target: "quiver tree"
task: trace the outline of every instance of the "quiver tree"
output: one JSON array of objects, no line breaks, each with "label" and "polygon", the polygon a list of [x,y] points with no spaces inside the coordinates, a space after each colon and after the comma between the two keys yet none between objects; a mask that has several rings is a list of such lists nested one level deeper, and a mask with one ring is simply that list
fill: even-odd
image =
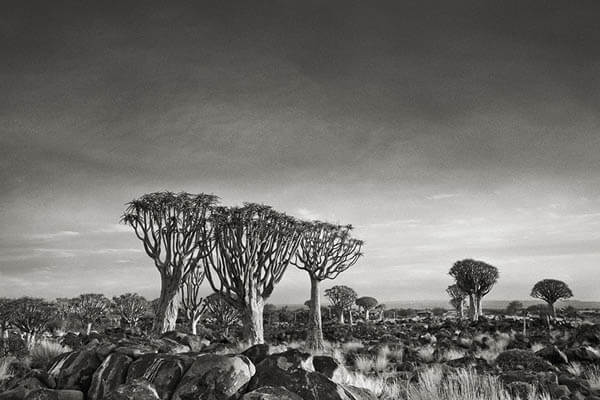
[{"label": "quiver tree", "polygon": [[148,302],[144,297],[139,295],[136,293],[127,293],[122,295],[113,297],[113,306],[114,310],[124,324],[135,329],[148,310],[149,306]]},{"label": "quiver tree", "polygon": [[238,323],[240,319],[240,312],[227,301],[225,300],[223,295],[219,293],[214,293],[206,297],[205,301],[207,318],[211,320],[215,327],[220,330],[226,336],[228,336],[230,327]]},{"label": "quiver tree", "polygon": [[506,314],[511,315],[516,315],[519,311],[523,310],[524,307],[522,302],[515,300],[509,303],[506,308]]},{"label": "quiver tree", "polygon": [[470,259],[458,261],[454,264],[449,273],[455,280],[458,287],[466,293],[469,297],[470,316],[473,321],[478,321],[481,314],[482,316],[482,298],[489,293],[499,277],[499,273],[497,268],[484,262]]},{"label": "quiver tree", "polygon": [[190,324],[192,334],[197,335],[197,326],[204,312],[205,308],[204,300],[200,295],[200,289],[205,276],[204,268],[196,267],[191,270],[183,281],[181,287],[181,306]]},{"label": "quiver tree", "polygon": [[334,279],[341,273],[355,264],[362,255],[361,250],[363,242],[351,237],[350,233],[353,228],[349,225],[337,225],[317,221],[310,223],[306,223],[298,250],[292,262],[294,266],[307,272],[311,283],[311,295],[309,307],[307,346],[314,351],[320,351],[324,349],[324,343],[322,329],[322,322],[320,298],[320,282],[326,279]]},{"label": "quiver tree", "polygon": [[99,323],[106,318],[110,309],[110,301],[102,294],[87,293],[89,294],[82,294],[78,297],[72,300],[72,312],[80,321],[82,325],[86,329],[86,333],[88,336],[91,332],[92,325]]},{"label": "quiver tree", "polygon": [[355,302],[357,306],[363,310],[365,314],[365,321],[369,323],[370,317],[370,311],[374,309],[378,305],[378,301],[374,298],[372,297],[364,296],[359,298],[355,301]]},{"label": "quiver tree", "polygon": [[447,294],[451,297],[449,302],[456,311],[460,320],[464,319],[464,306],[465,300],[468,294],[462,290],[457,284],[448,286],[446,290]]},{"label": "quiver tree", "polygon": [[561,299],[567,299],[573,297],[573,293],[566,283],[562,281],[553,279],[545,279],[536,283],[532,289],[531,293],[531,297],[537,298],[545,301],[548,305],[549,315],[554,318],[556,315],[554,304]]},{"label": "quiver tree", "polygon": [[0,298],[0,340],[4,339],[8,337],[8,327],[11,319],[14,300],[6,298]]},{"label": "quiver tree", "polygon": [[26,343],[30,349],[35,341],[35,336],[39,333],[43,332],[48,324],[56,315],[56,311],[54,306],[40,298],[22,297],[11,302],[12,307],[11,324],[13,325],[26,335]]},{"label": "quiver tree", "polygon": [[357,299],[357,295],[355,291],[350,287],[341,285],[337,285],[325,290],[325,296],[328,297],[332,308],[338,315],[338,322],[343,325],[344,321],[344,314],[347,310],[351,312],[351,308]]},{"label": "quiver tree", "polygon": [[275,286],[281,279],[300,242],[302,227],[298,221],[265,205],[247,203],[242,207],[220,207],[216,209],[211,220],[213,227],[214,246],[213,251],[208,251],[206,275],[213,290],[223,294],[226,301],[241,311],[244,328],[244,339],[251,344],[264,343],[263,310],[265,300],[269,298]]},{"label": "quiver tree", "polygon": [[128,204],[121,221],[133,228],[136,235],[142,243],[147,254],[152,258],[161,278],[161,288],[158,306],[153,324],[153,333],[158,334],[175,329],[178,311],[178,293],[182,282],[191,269],[196,267],[205,255],[204,251],[211,249],[207,244],[200,246],[201,242],[210,238],[210,226],[207,222],[211,212],[218,199],[215,195],[163,192],[157,192],[144,195]]}]

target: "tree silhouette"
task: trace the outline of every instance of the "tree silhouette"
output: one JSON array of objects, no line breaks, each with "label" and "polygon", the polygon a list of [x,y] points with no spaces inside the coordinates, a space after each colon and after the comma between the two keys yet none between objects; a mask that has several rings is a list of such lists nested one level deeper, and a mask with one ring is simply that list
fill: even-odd
[{"label": "tree silhouette", "polygon": [[14,300],[7,298],[0,298],[0,340],[5,339],[8,335],[8,326],[10,322],[13,311],[13,304]]},{"label": "tree silhouette", "polygon": [[81,294],[79,297],[72,299],[72,313],[81,321],[82,326],[86,327],[86,333],[88,336],[91,332],[92,325],[100,322],[107,317],[107,314],[110,308],[110,301],[102,294],[87,293],[89,294]]},{"label": "tree silhouette", "polygon": [[174,330],[178,312],[178,301],[177,296],[181,283],[192,268],[195,268],[205,255],[201,250],[210,247],[198,245],[204,240],[210,237],[210,227],[207,222],[212,209],[219,199],[214,195],[164,192],[157,192],[144,195],[128,203],[127,207],[121,221],[133,228],[136,235],[142,242],[146,253],[152,258],[161,278],[161,289],[158,307],[153,324],[154,333],[159,334],[170,330]]},{"label": "tree silhouette", "polygon": [[204,268],[194,267],[187,275],[182,282],[180,291],[181,293],[181,305],[190,324],[192,334],[197,335],[197,325],[201,318],[205,310],[204,300],[200,295],[200,289],[205,276],[205,272]]},{"label": "tree silhouette", "polygon": [[448,286],[446,290],[447,294],[451,297],[449,302],[452,306],[457,312],[460,320],[464,318],[464,306],[465,300],[468,294],[462,290],[457,284]]},{"label": "tree silhouette", "polygon": [[230,327],[236,324],[240,319],[240,312],[227,301],[221,293],[214,293],[206,297],[205,301],[206,307],[206,313],[209,319],[213,322],[216,327],[222,331],[225,336],[228,336]]},{"label": "tree silhouette", "polygon": [[480,315],[482,315],[482,298],[489,293],[499,277],[499,273],[497,268],[484,262],[470,259],[458,261],[452,266],[449,273],[456,281],[458,287],[469,295],[470,303],[470,316],[473,321],[478,321]]},{"label": "tree silhouette", "polygon": [[563,281],[552,279],[545,279],[536,283],[532,289],[531,293],[531,297],[537,298],[545,301],[548,305],[550,316],[555,318],[556,314],[554,304],[561,299],[567,299],[573,297],[573,293],[567,284]]},{"label": "tree silhouette", "polygon": [[300,241],[302,229],[298,221],[265,205],[247,203],[242,207],[218,207],[213,214],[214,250],[208,252],[206,272],[208,280],[213,290],[223,294],[225,300],[243,313],[244,337],[251,344],[264,343],[263,311],[265,300],[269,298],[276,284],[280,281],[294,254]]},{"label": "tree silhouette", "polygon": [[40,298],[22,297],[11,302],[12,309],[11,320],[11,324],[18,328],[22,332],[26,334],[27,344],[30,349],[35,341],[35,336],[45,330],[47,325],[56,315],[56,310],[53,305]]},{"label": "tree silhouette", "polygon": [[320,282],[326,279],[334,279],[341,273],[356,263],[362,255],[360,251],[363,244],[361,240],[353,239],[350,235],[352,225],[337,225],[317,221],[306,224],[298,250],[292,262],[294,266],[308,273],[311,284],[311,297],[308,305],[309,309],[307,340],[307,347],[315,351],[324,350],[324,343],[322,329],[322,321],[320,297]]},{"label": "tree silhouette", "polygon": [[329,298],[330,303],[332,307],[338,314],[338,322],[342,324],[344,323],[344,312],[350,311],[352,306],[355,302],[357,298],[356,292],[351,288],[347,286],[341,285],[337,285],[325,290],[325,296]]},{"label": "tree silhouette", "polygon": [[115,311],[119,316],[122,322],[133,328],[137,327],[140,321],[147,311],[148,311],[149,305],[148,301],[143,297],[136,293],[128,293],[113,297],[113,307]]},{"label": "tree silhouette", "polygon": [[355,302],[358,307],[359,307],[364,311],[365,315],[365,321],[369,323],[370,311],[373,309],[378,306],[378,301],[374,298],[372,297],[364,296],[359,298],[355,301]]},{"label": "tree silhouette", "polygon": [[507,305],[506,312],[509,315],[515,315],[521,310],[524,308],[523,303],[519,301],[515,300],[513,301],[512,301]]}]

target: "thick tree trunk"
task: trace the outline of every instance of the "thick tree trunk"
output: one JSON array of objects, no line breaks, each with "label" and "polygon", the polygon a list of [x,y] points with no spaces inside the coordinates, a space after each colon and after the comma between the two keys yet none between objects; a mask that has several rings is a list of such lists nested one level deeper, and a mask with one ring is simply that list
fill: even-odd
[{"label": "thick tree trunk", "polygon": [[91,332],[92,327],[92,323],[90,322],[88,322],[86,326],[86,335],[89,336]]},{"label": "thick tree trunk", "polygon": [[244,332],[244,338],[251,346],[257,344],[264,344],[264,333],[263,318],[264,300],[260,297],[251,296],[243,316]]},{"label": "thick tree trunk", "polygon": [[29,350],[33,349],[35,342],[35,338],[36,334],[34,333],[27,333],[26,336],[26,345]]},{"label": "thick tree trunk", "polygon": [[476,322],[477,320],[478,322],[478,308],[475,294],[471,294],[469,297],[469,304],[470,310],[469,308],[470,316],[471,320]]},{"label": "thick tree trunk", "polygon": [[478,318],[484,315],[482,305],[482,298],[478,296],[477,299],[477,306]]},{"label": "thick tree trunk", "polygon": [[179,283],[170,281],[168,278],[163,277],[161,280],[161,290],[157,312],[154,318],[152,330],[154,334],[159,335],[166,332],[175,330],[178,312],[178,299]]},{"label": "thick tree trunk", "polygon": [[549,313],[550,317],[555,318],[556,318],[556,313],[554,303],[548,303]]},{"label": "thick tree trunk", "polygon": [[352,310],[350,309],[348,310],[349,318],[349,323],[351,327],[353,324],[353,319]]},{"label": "thick tree trunk", "polygon": [[365,321],[368,323],[370,319],[370,311],[369,309],[365,309]]},{"label": "thick tree trunk", "polygon": [[338,317],[338,322],[339,324],[343,324],[345,323],[344,312],[343,310],[339,310]]},{"label": "thick tree trunk", "polygon": [[321,309],[320,298],[319,281],[311,277],[311,294],[309,312],[308,329],[306,343],[308,348],[313,351],[319,352],[324,350],[324,342],[322,328]]},{"label": "thick tree trunk", "polygon": [[191,330],[193,335],[197,335],[197,326],[199,322],[200,317],[195,317],[197,318],[192,318],[191,323]]},{"label": "thick tree trunk", "polygon": [[458,314],[460,320],[464,319],[464,301],[461,301],[460,306],[459,304]]}]

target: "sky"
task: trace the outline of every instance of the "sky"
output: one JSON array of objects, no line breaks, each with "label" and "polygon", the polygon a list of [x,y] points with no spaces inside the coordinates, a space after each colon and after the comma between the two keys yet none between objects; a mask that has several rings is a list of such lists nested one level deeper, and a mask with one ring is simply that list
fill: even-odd
[{"label": "sky", "polygon": [[[86,292],[100,292],[109,296],[134,291],[153,299],[159,293],[159,274],[131,229],[118,223],[126,202],[146,193],[162,190],[215,193],[225,205],[238,205],[247,201],[265,203],[294,216],[353,225],[355,237],[365,240],[363,259],[324,288],[340,283],[381,301],[445,299],[445,288],[453,282],[447,273],[455,260],[477,258],[500,268],[500,279],[488,299],[527,299],[534,282],[547,277],[565,280],[579,300],[600,300],[600,67],[600,3],[594,0],[497,0],[293,1],[289,0],[188,2],[76,1],[3,1],[0,6],[0,218],[0,296],[70,297]],[[307,273],[289,268],[269,300],[274,303],[301,303],[310,296]]]}]

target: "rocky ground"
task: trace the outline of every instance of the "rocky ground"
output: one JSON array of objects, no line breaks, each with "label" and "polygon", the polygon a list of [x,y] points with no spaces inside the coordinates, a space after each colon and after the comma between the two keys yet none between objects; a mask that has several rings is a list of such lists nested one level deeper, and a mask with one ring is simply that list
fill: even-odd
[{"label": "rocky ground", "polygon": [[350,326],[327,325],[324,330],[329,343],[327,354],[313,356],[296,348],[302,344],[294,341],[300,329],[272,329],[268,335],[271,345],[259,345],[240,351],[239,346],[210,336],[204,337],[172,332],[155,339],[141,337],[118,330],[87,336],[69,334],[61,339],[74,350],[59,356],[44,366],[15,361],[11,364],[12,377],[0,383],[0,400],[15,399],[88,399],[92,400],[169,399],[179,400],[198,399],[307,399],[383,399],[385,394],[354,386],[339,375],[359,373],[404,388],[417,381],[420,373],[434,366],[446,374],[463,369],[498,377],[507,390],[523,397],[535,391],[546,393],[553,399],[600,400],[600,389],[590,381],[587,371],[598,371],[600,367],[600,325],[575,326],[563,324],[550,330],[541,323],[529,327],[527,337],[522,335],[520,321],[485,321],[475,324],[431,320],[419,322],[382,323]]}]

